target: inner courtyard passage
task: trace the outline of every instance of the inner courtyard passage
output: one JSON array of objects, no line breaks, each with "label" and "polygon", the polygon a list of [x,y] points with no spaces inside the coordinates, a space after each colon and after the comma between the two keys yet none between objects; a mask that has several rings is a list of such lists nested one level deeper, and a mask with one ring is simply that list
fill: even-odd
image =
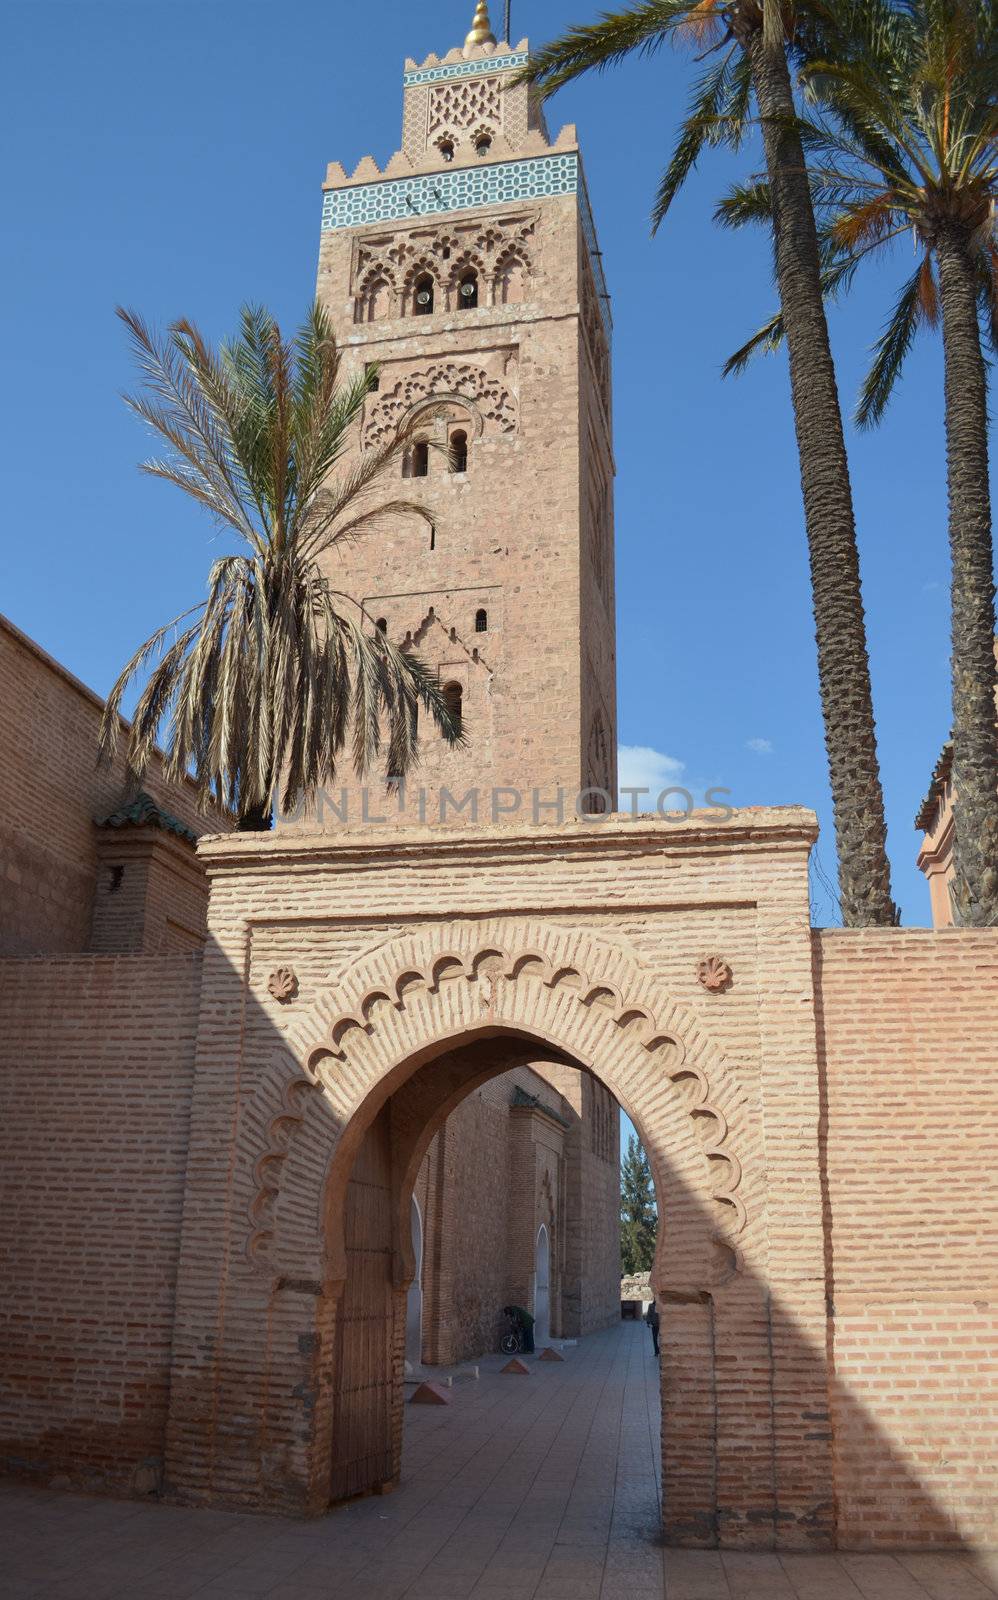
[{"label": "inner courtyard passage", "polygon": [[0,1491],[0,1538],[5,1552],[4,1600],[123,1600],[269,1596],[273,1600],[658,1600],[893,1600],[985,1600],[998,1592],[998,1558],[955,1554],[821,1555],[668,1550],[661,1547],[658,1462],[658,1383],[648,1330],[629,1321],[564,1347],[562,1364],[529,1360],[529,1376],[502,1375],[503,1356],[484,1357],[476,1378],[455,1373],[448,1406],[406,1406],[402,1482],[394,1494],[357,1499],[313,1521],[106,1500],[7,1483]]}]

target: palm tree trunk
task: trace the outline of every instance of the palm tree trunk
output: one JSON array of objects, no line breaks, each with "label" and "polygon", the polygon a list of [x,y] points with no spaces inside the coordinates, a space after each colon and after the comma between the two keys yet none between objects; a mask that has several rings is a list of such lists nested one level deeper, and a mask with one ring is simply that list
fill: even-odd
[{"label": "palm tree trunk", "polygon": [[892,895],[853,507],[840,406],[821,287],[818,242],[802,143],[791,122],[796,110],[783,42],[768,42],[757,22],[740,41],[748,52],[760,114],[772,200],[776,272],[787,345],[809,551],[821,697],[834,812],[842,917],[846,927],[894,925],[898,919]]},{"label": "palm tree trunk", "polygon": [[951,892],[956,920],[970,926],[998,926],[998,727],[996,723],[995,595],[988,456],[986,377],[980,338],[974,270],[965,237],[957,227],[942,230],[936,240],[943,331],[951,589],[954,832],[954,877]]}]

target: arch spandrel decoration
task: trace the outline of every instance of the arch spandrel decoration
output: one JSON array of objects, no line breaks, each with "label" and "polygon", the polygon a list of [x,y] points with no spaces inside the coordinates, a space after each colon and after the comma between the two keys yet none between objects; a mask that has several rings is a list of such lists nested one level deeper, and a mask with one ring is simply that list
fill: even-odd
[{"label": "arch spandrel decoration", "polygon": [[514,432],[517,424],[516,402],[507,385],[486,369],[468,362],[454,360],[433,363],[426,368],[410,372],[379,394],[377,401],[363,427],[363,443],[366,449],[381,444],[396,432],[401,423],[428,402],[447,403],[472,403],[476,415],[497,432],[503,434]]},{"label": "arch spandrel decoration", "polygon": [[336,1245],[323,1240],[329,1173],[352,1158],[352,1140],[414,1069],[467,1040],[505,1034],[551,1046],[596,1072],[636,1123],[649,1155],[667,1222],[654,1276],[672,1291],[706,1287],[720,1260],[729,1272],[758,1222],[735,1142],[743,1143],[747,1132],[745,1096],[719,1050],[703,1035],[696,1015],[671,1001],[656,978],[628,949],[610,940],[539,921],[499,920],[435,924],[385,942],[361,956],[289,1033],[272,1120],[265,1127],[249,1212],[248,1253],[256,1266],[285,1280],[327,1282],[339,1276]]}]

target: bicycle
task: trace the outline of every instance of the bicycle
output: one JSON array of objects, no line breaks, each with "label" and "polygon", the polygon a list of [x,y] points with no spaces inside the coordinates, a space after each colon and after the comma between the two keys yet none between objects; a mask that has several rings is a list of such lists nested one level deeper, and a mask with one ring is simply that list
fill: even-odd
[{"label": "bicycle", "polygon": [[520,1325],[512,1318],[507,1316],[508,1329],[505,1333],[501,1335],[499,1343],[499,1350],[501,1354],[513,1355],[522,1353],[524,1348],[523,1334]]}]

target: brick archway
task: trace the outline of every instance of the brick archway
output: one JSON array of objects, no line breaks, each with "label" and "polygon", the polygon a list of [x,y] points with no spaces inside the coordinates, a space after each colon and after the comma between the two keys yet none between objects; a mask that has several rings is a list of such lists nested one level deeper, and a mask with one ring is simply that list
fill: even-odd
[{"label": "brick archway", "polygon": [[[235,1363],[234,1392],[252,1390],[258,1408],[237,1469],[254,1503],[314,1513],[325,1509],[335,1488],[338,1319],[346,1273],[342,1225],[347,1182],[367,1130],[389,1102],[404,1136],[398,1141],[393,1299],[387,1310],[399,1363],[387,1478],[397,1475],[401,1448],[401,1375],[406,1291],[413,1266],[405,1221],[412,1178],[434,1129],[472,1087],[520,1062],[556,1060],[591,1070],[631,1114],[649,1151],[664,1225],[653,1277],[664,1304],[662,1394],[666,1532],[674,1542],[711,1545],[718,1541],[719,1493],[738,1495],[754,1468],[723,1460],[718,1449],[719,1409],[735,1376],[717,1366],[718,1322],[743,1330],[745,1352],[759,1365],[770,1360],[757,1284],[739,1271],[740,1253],[760,1229],[759,1178],[745,1096],[730,1066],[690,1011],[672,1002],[660,980],[617,940],[522,917],[433,923],[367,950],[289,1026],[238,1133],[237,1166],[245,1174],[244,1230],[235,1230],[214,1360]],[[168,1468],[172,1482],[192,1478],[191,1449],[202,1456],[197,1469],[210,1483],[231,1474],[232,1424],[221,1408],[218,1437],[193,1443],[175,1427]]]},{"label": "brick archway", "polygon": [[283,1064],[288,1095],[299,1103],[292,1138],[263,1162],[247,1249],[258,1268],[279,1278],[310,1278],[335,1285],[344,1275],[338,1199],[361,1136],[386,1099],[423,1065],[459,1044],[494,1035],[530,1041],[534,1051],[553,1049],[599,1076],[631,1116],[647,1148],[663,1213],[671,1217],[655,1267],[655,1283],[662,1293],[697,1295],[732,1267],[743,1233],[751,1233],[754,1178],[738,1151],[747,1136],[744,1099],[722,1054],[705,1036],[697,1019],[672,1002],[655,977],[618,943],[549,924],[499,919],[489,922],[438,924],[379,946],[356,961],[288,1034],[294,1060]]}]

